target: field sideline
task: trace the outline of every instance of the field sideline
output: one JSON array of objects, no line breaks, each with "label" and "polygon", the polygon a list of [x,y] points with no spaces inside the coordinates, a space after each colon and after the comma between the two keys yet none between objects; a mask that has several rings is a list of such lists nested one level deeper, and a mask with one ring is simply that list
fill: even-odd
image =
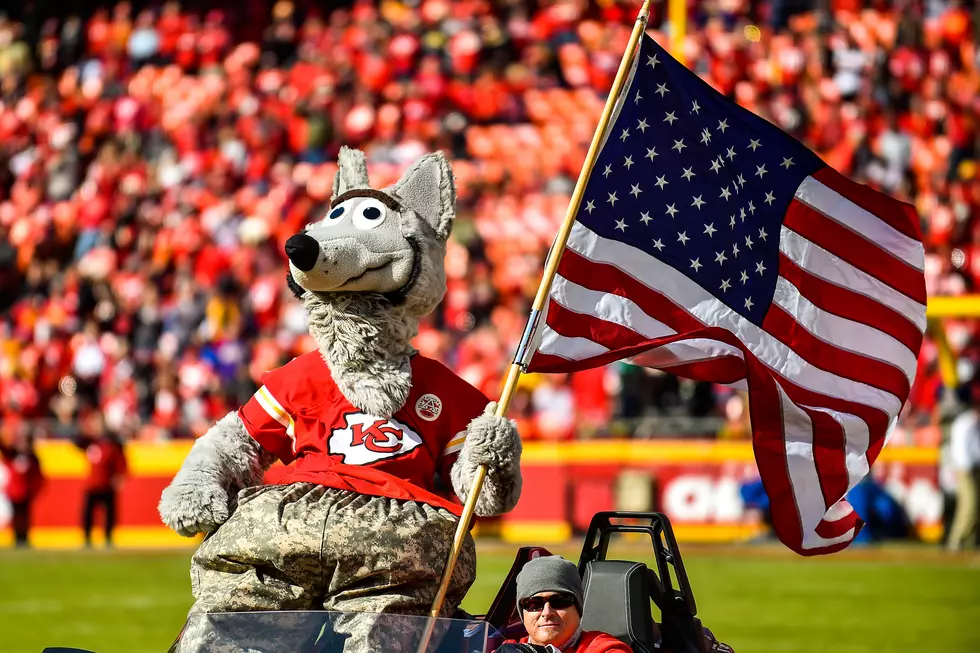
[{"label": "field sideline", "polygon": [[[825,558],[803,559],[778,546],[686,546],[683,551],[702,620],[739,653],[811,652],[876,653],[917,651],[950,653],[980,651],[980,555],[947,555],[935,548],[917,546],[856,549]],[[163,653],[179,629],[191,601],[188,572],[190,551],[167,552],[137,551],[108,552],[98,550],[74,552],[0,551],[0,623],[5,641],[0,649],[7,653],[39,653],[44,646],[76,646],[102,653]],[[478,579],[462,607],[474,613],[484,612],[512,561],[515,548],[481,541]],[[631,546],[616,550],[623,558],[649,559],[649,548]],[[555,551],[577,560],[578,548],[556,546]]]}]

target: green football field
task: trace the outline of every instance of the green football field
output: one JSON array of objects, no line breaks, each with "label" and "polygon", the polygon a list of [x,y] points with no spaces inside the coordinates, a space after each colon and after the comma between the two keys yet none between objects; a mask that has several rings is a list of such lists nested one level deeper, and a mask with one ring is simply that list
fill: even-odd
[{"label": "green football field", "polygon": [[[816,559],[802,559],[778,547],[706,548],[684,547],[685,562],[694,587],[702,620],[739,653],[772,652],[867,653],[951,653],[980,651],[980,556],[951,556],[932,548],[861,549]],[[46,646],[75,646],[103,653],[164,653],[178,631],[190,604],[188,569],[190,552],[32,552],[0,551],[0,651],[7,653],[38,653]],[[492,543],[480,544],[479,578],[462,606],[474,614],[484,612],[513,560],[511,550]],[[631,548],[623,557],[642,560],[647,552]],[[556,547],[555,551],[577,560],[577,549]]]}]

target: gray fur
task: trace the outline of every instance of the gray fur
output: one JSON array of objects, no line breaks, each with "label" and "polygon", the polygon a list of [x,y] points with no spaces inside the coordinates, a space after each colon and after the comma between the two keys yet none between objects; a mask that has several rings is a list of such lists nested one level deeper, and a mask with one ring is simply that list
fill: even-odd
[{"label": "gray fur", "polygon": [[364,153],[359,150],[342,146],[338,154],[338,171],[335,177],[333,188],[333,199],[350,190],[370,188],[369,176]]},{"label": "gray fur", "polygon": [[[385,191],[413,210],[429,224],[442,241],[448,240],[455,216],[456,193],[453,175],[449,164],[442,152],[434,152],[424,156],[404,173],[399,181]],[[439,198],[438,204],[433,202],[433,198]]]},{"label": "gray fur", "polygon": [[452,468],[450,473],[453,488],[459,498],[465,502],[473,483],[478,467],[482,464],[487,465],[487,473],[475,509],[477,516],[493,516],[505,513],[513,509],[520,497],[522,486],[520,459],[522,451],[522,444],[514,421],[494,415],[498,402],[490,402],[482,415],[474,418],[468,426],[467,433],[459,458]]},{"label": "gray fur", "polygon": [[275,460],[275,456],[261,448],[255,440],[248,435],[236,412],[230,412],[195,442],[180,469],[171,483],[162,493],[158,509],[164,524],[183,536],[190,537],[198,533],[212,532],[228,519],[239,490],[260,483],[264,473]]}]

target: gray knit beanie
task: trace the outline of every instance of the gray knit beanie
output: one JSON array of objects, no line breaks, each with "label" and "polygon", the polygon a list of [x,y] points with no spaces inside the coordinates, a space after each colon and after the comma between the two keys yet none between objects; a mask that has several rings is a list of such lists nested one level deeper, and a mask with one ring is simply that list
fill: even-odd
[{"label": "gray knit beanie", "polygon": [[569,561],[558,555],[553,555],[532,559],[524,565],[517,577],[517,602],[541,592],[562,592],[570,594],[575,597],[577,608],[581,614],[583,601],[583,589],[577,567],[573,562]]}]

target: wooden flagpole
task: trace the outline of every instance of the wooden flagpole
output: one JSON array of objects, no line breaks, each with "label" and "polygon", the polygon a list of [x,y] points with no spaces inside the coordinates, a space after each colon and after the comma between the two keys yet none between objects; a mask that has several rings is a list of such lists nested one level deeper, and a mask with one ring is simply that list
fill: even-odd
[{"label": "wooden flagpole", "polygon": [[[524,335],[504,383],[496,410],[496,416],[505,416],[519,379],[523,371],[524,357],[531,343],[538,318],[547,300],[556,271],[580,205],[618,99],[626,82],[638,44],[646,28],[652,0],[644,0],[635,22],[627,47],[610,91],[573,193],[565,217],[550,251]],[[461,515],[442,580],[430,612],[432,618],[439,617],[458,557],[467,534],[487,471],[486,467],[481,465],[476,472],[471,490]],[[420,653],[427,649],[435,622],[430,619],[418,649]]]}]

